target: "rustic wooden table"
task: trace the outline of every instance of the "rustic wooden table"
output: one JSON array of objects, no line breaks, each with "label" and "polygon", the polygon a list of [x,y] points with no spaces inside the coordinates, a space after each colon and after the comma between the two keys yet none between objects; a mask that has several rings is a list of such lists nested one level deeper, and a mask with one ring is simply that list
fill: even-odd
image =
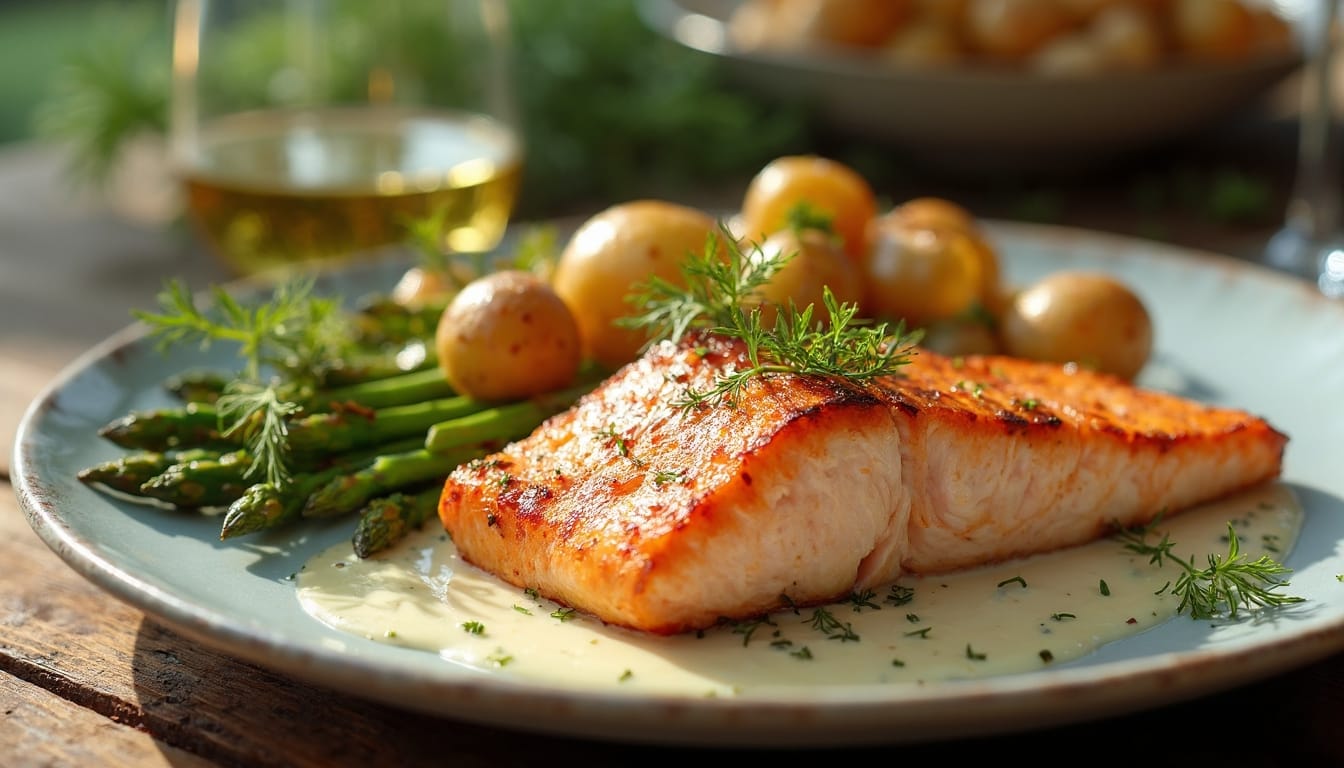
[{"label": "rustic wooden table", "polygon": [[[9,447],[0,454],[0,667],[0,764],[8,766],[178,765],[269,766],[416,765],[526,765],[557,761],[581,765],[625,765],[656,756],[679,760],[753,760],[775,756],[767,750],[666,749],[514,733],[410,713],[287,677],[192,642],[100,590],[68,567],[32,532],[8,485]],[[180,275],[196,286],[227,277],[178,235],[155,223],[137,223],[132,199],[114,193],[115,211],[105,201],[72,194],[58,181],[59,149],[21,145],[0,151],[0,442],[11,447],[23,409],[50,380],[88,346],[128,323],[130,308],[150,306],[163,277]],[[1067,762],[1292,766],[1344,764],[1344,653],[1283,675],[1208,697],[1107,720],[984,739],[847,750],[790,750],[789,757],[954,762],[989,751],[1038,763]],[[1174,230],[1188,242],[1251,257],[1273,228]],[[1124,191],[1103,192],[1070,223],[1128,229],[1134,222],[1117,219]],[[1281,153],[1266,162],[1289,162]]]}]

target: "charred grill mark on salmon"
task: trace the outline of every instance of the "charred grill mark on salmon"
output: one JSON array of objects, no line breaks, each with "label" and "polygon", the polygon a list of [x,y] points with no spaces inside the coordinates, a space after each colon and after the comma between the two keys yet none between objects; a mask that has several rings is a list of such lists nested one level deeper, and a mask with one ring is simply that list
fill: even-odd
[{"label": "charred grill mark on salmon", "polygon": [[709,337],[679,345],[664,343],[626,367],[573,407],[493,456],[458,469],[446,481],[439,514],[464,559],[504,579],[613,624],[666,635],[787,607],[828,602],[908,573],[944,572],[1084,543],[1106,533],[1112,521],[1135,525],[1271,479],[1279,474],[1286,437],[1257,416],[1132,387],[1118,379],[1056,365],[996,357],[945,358],[922,350],[900,375],[862,384],[788,375],[755,379],[736,402],[682,411],[671,405],[688,387],[705,388],[724,370],[745,364],[739,344]]}]

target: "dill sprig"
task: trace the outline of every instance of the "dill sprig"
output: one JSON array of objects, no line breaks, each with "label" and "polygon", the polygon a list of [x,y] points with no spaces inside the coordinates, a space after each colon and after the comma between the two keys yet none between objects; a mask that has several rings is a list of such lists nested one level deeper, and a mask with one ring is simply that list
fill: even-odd
[{"label": "dill sprig", "polygon": [[161,350],[183,343],[196,342],[203,350],[218,342],[234,342],[244,363],[241,379],[259,383],[267,366],[276,368],[292,381],[303,383],[302,379],[312,375],[313,363],[338,356],[349,340],[336,300],[315,297],[313,277],[292,279],[277,285],[268,301],[246,306],[220,286],[211,287],[210,295],[215,312],[209,313],[197,306],[195,297],[181,280],[170,280],[158,295],[159,313],[134,310],[133,315],[148,325]]},{"label": "dill sprig", "polygon": [[1305,598],[1283,594],[1277,590],[1290,585],[1283,577],[1293,571],[1264,554],[1252,561],[1239,550],[1239,539],[1232,524],[1228,523],[1228,550],[1225,556],[1209,554],[1206,568],[1196,567],[1194,555],[1185,561],[1173,553],[1174,544],[1166,533],[1157,544],[1149,544],[1146,538],[1161,517],[1146,526],[1118,529],[1114,536],[1128,549],[1138,554],[1149,556],[1149,563],[1160,567],[1170,561],[1184,570],[1172,587],[1172,592],[1180,598],[1177,613],[1189,610],[1192,619],[1215,619],[1225,610],[1230,618],[1237,618],[1240,608],[1275,607],[1303,602]]},{"label": "dill sprig", "polygon": [[301,410],[298,404],[282,399],[277,386],[260,387],[240,381],[231,382],[216,403],[224,436],[239,433],[249,446],[252,462],[243,474],[247,478],[262,473],[266,482],[277,487],[284,486],[290,479],[289,469],[288,418]]},{"label": "dill sprig", "polygon": [[[288,419],[301,410],[298,400],[322,362],[337,358],[350,343],[349,331],[336,300],[316,297],[312,277],[291,279],[276,286],[269,300],[246,306],[218,285],[211,289],[214,312],[204,311],[182,281],[170,280],[157,298],[162,312],[133,311],[134,316],[147,324],[161,351],[180,343],[195,343],[205,350],[218,342],[235,343],[244,362],[238,378],[230,382],[217,404],[220,433],[242,435],[253,458],[246,475],[264,474],[266,481],[278,486],[288,482]],[[266,376],[267,370],[275,370],[278,375]]]},{"label": "dill sprig", "polygon": [[701,254],[690,253],[681,265],[685,286],[655,276],[636,287],[629,300],[641,313],[619,321],[622,326],[648,330],[652,343],[664,339],[679,340],[696,329],[743,341],[749,365],[720,375],[709,390],[688,390],[677,404],[684,409],[720,402],[733,402],[746,384],[756,377],[785,373],[836,378],[859,382],[894,373],[908,361],[923,331],[907,332],[903,320],[891,329],[887,323],[874,324],[858,315],[858,304],[840,302],[827,287],[822,294],[828,322],[813,319],[816,309],[812,304],[800,309],[792,303],[778,309],[773,327],[765,327],[759,291],[795,254],[767,254],[754,244],[748,255],[723,226],[720,233],[711,233]]}]

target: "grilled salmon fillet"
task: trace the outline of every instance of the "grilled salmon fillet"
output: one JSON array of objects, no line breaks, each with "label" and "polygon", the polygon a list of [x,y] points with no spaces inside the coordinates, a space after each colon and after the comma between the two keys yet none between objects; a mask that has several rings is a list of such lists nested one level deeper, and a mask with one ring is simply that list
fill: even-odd
[{"label": "grilled salmon fillet", "polygon": [[683,411],[673,404],[690,388],[707,390],[722,371],[745,365],[742,346],[726,339],[702,338],[693,342],[661,343],[567,410],[490,457],[459,467],[445,482],[438,513],[463,559],[510,582],[615,625],[667,635],[797,605],[823,604],[907,575],[945,572],[1081,544],[1107,534],[1113,524],[1138,525],[1278,476],[1287,437],[1258,416],[1133,387],[1125,381],[1071,367],[995,356],[948,358],[922,349],[899,375],[861,384],[783,374],[751,380],[736,402]]}]

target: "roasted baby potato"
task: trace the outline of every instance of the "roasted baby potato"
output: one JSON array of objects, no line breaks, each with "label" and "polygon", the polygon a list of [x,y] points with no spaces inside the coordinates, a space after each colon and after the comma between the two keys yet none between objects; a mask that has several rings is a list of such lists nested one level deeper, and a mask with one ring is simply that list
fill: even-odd
[{"label": "roasted baby potato", "polygon": [[1046,276],[1016,294],[1000,320],[1000,335],[1006,352],[1015,356],[1046,361],[1069,362],[1132,380],[1148,362],[1153,342],[1153,325],[1150,315],[1141,299],[1123,282],[1107,274],[1079,271],[1063,271]]},{"label": "roasted baby potato", "polygon": [[617,321],[632,314],[633,308],[626,299],[636,286],[655,276],[678,284],[682,282],[681,265],[689,253],[703,254],[711,237],[721,237],[716,220],[701,210],[659,200],[640,200],[612,206],[587,220],[573,235],[561,253],[553,278],[554,291],[568,304],[578,323],[586,357],[607,368],[616,368],[634,359],[648,340],[645,333],[616,325]]},{"label": "roasted baby potato", "polygon": [[529,272],[509,269],[481,277],[465,286],[445,308],[435,334],[440,367],[446,379],[459,393],[481,400],[514,400],[559,389],[573,382],[581,364],[581,343],[578,325],[568,307],[544,280]]}]

